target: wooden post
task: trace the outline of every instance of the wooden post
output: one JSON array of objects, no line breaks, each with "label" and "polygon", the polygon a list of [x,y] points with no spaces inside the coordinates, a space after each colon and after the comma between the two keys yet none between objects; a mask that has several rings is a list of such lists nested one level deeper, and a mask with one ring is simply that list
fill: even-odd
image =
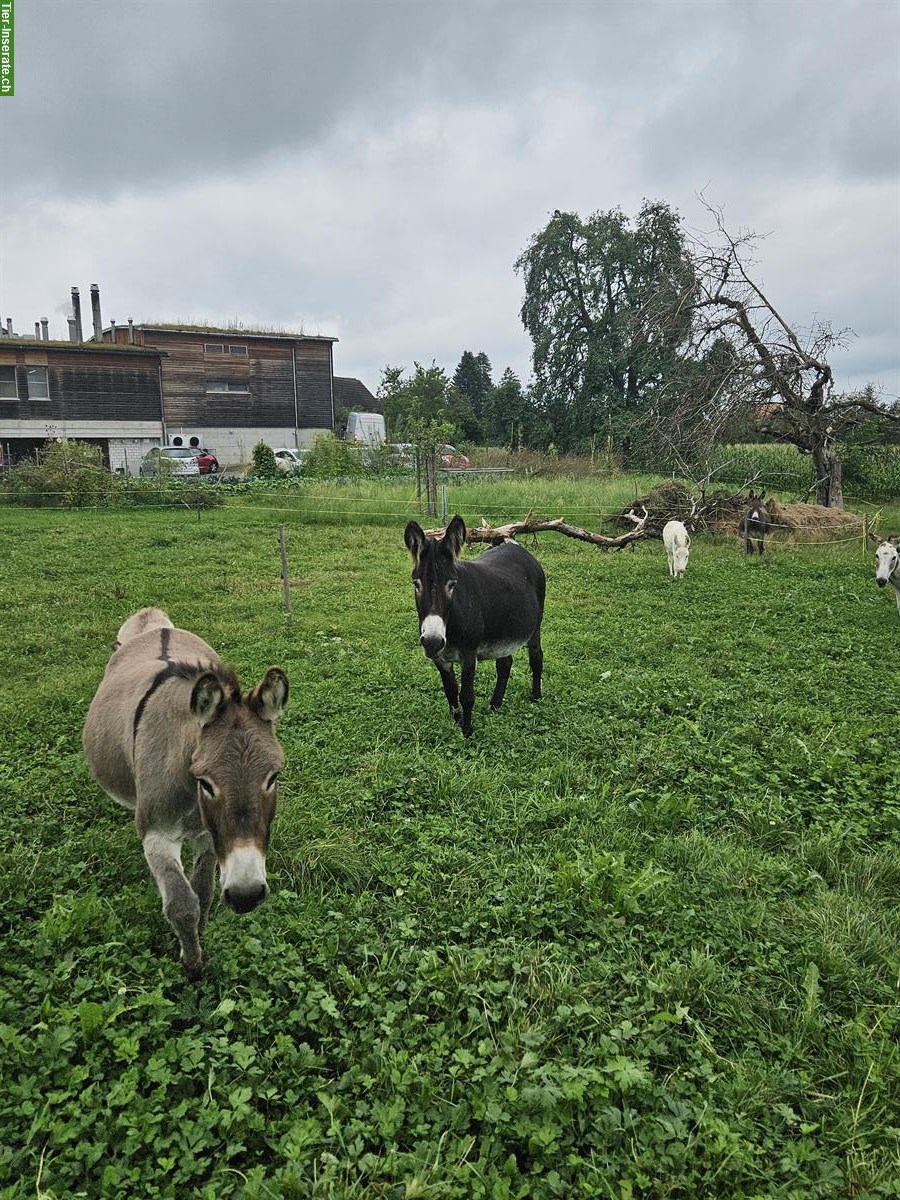
[{"label": "wooden post", "polygon": [[290,583],[287,552],[285,525],[281,524],[279,527],[279,539],[282,569],[282,575],[284,594],[284,602],[286,617],[289,625],[292,621],[291,599],[290,592]]}]

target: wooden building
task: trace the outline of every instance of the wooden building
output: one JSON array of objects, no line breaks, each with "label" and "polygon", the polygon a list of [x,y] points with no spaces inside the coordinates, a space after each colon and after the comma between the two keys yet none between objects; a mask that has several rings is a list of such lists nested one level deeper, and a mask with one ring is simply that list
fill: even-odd
[{"label": "wooden building", "polygon": [[4,463],[21,460],[51,438],[72,438],[100,445],[109,468],[136,474],[143,455],[164,438],[161,381],[161,351],[132,345],[122,347],[89,342],[52,341],[48,338],[16,336],[10,329],[0,337],[0,447]]},{"label": "wooden building", "polygon": [[222,466],[250,461],[254,444],[261,440],[275,446],[310,446],[318,435],[334,429],[333,338],[217,327],[158,324],[132,324],[103,329],[104,340],[120,346],[135,345],[161,351],[163,412],[167,440],[196,437],[200,443],[214,450]]},{"label": "wooden building", "polygon": [[[158,444],[194,444],[214,450],[223,468],[250,461],[254,444],[262,440],[274,447],[310,446],[319,435],[335,429],[334,337],[250,329],[161,323],[102,324],[98,284],[90,287],[92,337],[84,341],[79,290],[72,287],[68,341],[50,340],[47,317],[36,323],[34,336],[14,334],[11,321],[0,327],[0,445],[13,462],[53,437],[68,437],[100,444],[110,468],[137,473],[142,455]],[[359,381],[342,381],[355,386],[354,399],[371,396]]]}]

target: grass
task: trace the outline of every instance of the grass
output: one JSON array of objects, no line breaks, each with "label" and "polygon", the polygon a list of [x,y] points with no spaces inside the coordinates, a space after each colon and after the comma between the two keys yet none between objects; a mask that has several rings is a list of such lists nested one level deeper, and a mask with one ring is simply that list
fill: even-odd
[{"label": "grass", "polygon": [[[320,489],[326,512],[270,511],[251,497],[205,513],[3,511],[5,646],[0,704],[0,912],[4,971],[0,987],[0,1198],[119,1196],[359,1198],[648,1197],[887,1197],[900,1195],[898,1052],[900,765],[897,760],[896,611],[857,544],[779,549],[766,561],[745,562],[732,541],[696,539],[685,581],[671,583],[658,542],[613,556],[549,535],[535,547],[548,575],[544,702],[528,703],[525,655],[518,656],[503,710],[489,715],[490,664],[478,668],[474,739],[465,743],[449,718],[435,672],[420,654],[402,531],[412,505],[385,506],[387,491]],[[293,691],[281,732],[288,758],[270,856],[271,900],[247,917],[215,908],[204,940],[211,971],[198,987],[185,983],[130,821],[88,779],[79,748],[83,719],[121,619],[152,602],[204,636],[252,683],[275,661],[287,669]],[[503,482],[454,488],[451,501],[468,519],[517,517],[531,507],[575,519],[619,502],[589,485],[540,481],[541,492]],[[276,526],[287,522],[296,619],[283,623]],[[381,516],[363,519],[350,497],[380,503]]]}]

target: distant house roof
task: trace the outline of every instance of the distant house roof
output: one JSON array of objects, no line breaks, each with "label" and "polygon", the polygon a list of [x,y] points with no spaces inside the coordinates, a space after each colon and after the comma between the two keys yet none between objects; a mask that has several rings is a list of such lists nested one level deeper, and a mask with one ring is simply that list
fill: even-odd
[{"label": "distant house roof", "polygon": [[363,411],[376,412],[382,412],[382,402],[370,392],[368,388],[358,379],[350,377],[340,377],[335,375],[333,379],[334,400],[335,408],[342,408],[350,410],[360,407]]},{"label": "distant house roof", "polygon": [[2,334],[0,338],[0,350],[7,348],[37,351],[95,353],[118,355],[138,355],[158,357],[168,357],[167,353],[158,349],[130,344],[116,344],[92,341],[74,342],[67,340],[46,340]]},{"label": "distant house roof", "polygon": [[147,331],[153,331],[224,336],[233,337],[253,337],[297,341],[307,340],[324,341],[334,343],[340,339],[329,335],[309,334],[281,329],[250,328],[239,325],[229,327],[207,324],[144,322],[135,322],[135,327]]}]

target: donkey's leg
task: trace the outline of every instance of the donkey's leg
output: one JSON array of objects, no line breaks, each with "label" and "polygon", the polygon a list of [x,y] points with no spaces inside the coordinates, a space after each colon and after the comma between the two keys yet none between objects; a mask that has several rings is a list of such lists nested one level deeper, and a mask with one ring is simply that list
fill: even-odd
[{"label": "donkey's leg", "polygon": [[536,701],[542,698],[542,678],[543,656],[540,635],[540,627],[538,627],[528,644],[529,663],[532,675],[532,700]]},{"label": "donkey's leg", "polygon": [[442,665],[435,662],[436,668],[439,672],[447,701],[454,720],[459,723],[461,719],[461,711],[459,705],[459,691],[454,671],[452,666]]},{"label": "donkey's leg", "polygon": [[195,981],[202,973],[202,955],[199,939],[201,909],[200,902],[184,873],[180,856],[180,842],[151,831],[143,837],[144,854],[162,897],[164,915],[178,937],[181,949],[181,960],[187,977]]},{"label": "donkey's leg", "polygon": [[214,889],[216,860],[210,836],[205,830],[190,840],[193,857],[190,885],[197,897],[200,907],[200,915],[198,929],[198,937],[202,936],[207,920]]},{"label": "donkey's leg", "polygon": [[474,705],[474,684],[477,661],[476,657],[473,653],[471,657],[463,658],[461,664],[460,695],[462,710],[461,727],[463,735],[468,738],[472,733],[472,713]]},{"label": "donkey's leg", "polygon": [[512,664],[512,655],[496,659],[496,685],[490,701],[490,709],[497,710],[501,707],[511,670]]}]

